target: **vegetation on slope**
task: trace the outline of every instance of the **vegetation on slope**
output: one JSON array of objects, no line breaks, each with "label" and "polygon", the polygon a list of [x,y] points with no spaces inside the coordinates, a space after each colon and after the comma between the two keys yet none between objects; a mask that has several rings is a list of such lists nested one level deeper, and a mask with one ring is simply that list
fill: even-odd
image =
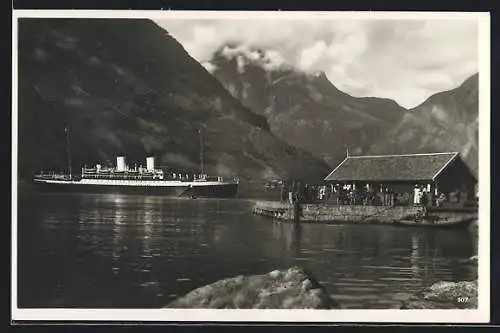
[{"label": "vegetation on slope", "polygon": [[81,165],[108,161],[113,164],[117,155],[125,155],[129,164],[145,164],[145,156],[156,156],[159,165],[187,172],[199,172],[199,161],[200,144],[198,130],[203,127],[205,166],[207,172],[231,176],[237,175],[243,179],[264,179],[302,175],[306,178],[322,178],[328,171],[327,165],[309,154],[293,147],[271,134],[266,119],[243,106],[226,91],[222,85],[184,50],[182,46],[165,31],[151,21],[131,19],[26,19],[21,20],[19,26],[19,136],[18,157],[20,176],[26,179],[41,169],[68,169],[64,128],[70,127],[73,169],[78,170]]}]

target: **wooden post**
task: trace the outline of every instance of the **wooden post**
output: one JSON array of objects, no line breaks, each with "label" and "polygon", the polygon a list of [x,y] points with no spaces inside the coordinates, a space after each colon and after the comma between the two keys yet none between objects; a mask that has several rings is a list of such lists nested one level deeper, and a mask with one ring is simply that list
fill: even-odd
[{"label": "wooden post", "polygon": [[300,218],[301,206],[299,200],[295,200],[293,208],[294,212],[294,224],[296,224],[296,225],[300,224]]},{"label": "wooden post", "polygon": [[69,127],[65,127],[65,129],[67,149],[68,167],[69,171],[69,178],[72,179],[72,170],[71,153],[69,131]]},{"label": "wooden post", "polygon": [[204,172],[204,168],[203,153],[203,142],[202,133],[202,129],[200,126],[198,133],[199,131],[200,151],[200,165],[201,173],[203,176]]}]

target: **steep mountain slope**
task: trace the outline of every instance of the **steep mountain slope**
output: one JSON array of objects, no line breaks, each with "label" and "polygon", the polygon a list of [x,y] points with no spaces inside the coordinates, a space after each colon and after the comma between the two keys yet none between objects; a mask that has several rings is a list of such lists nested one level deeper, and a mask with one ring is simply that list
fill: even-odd
[{"label": "steep mountain slope", "polygon": [[324,73],[306,73],[296,69],[282,65],[275,65],[276,61],[267,52],[233,44],[224,46],[215,54],[208,67],[221,83],[240,101],[255,112],[267,117],[272,133],[293,145],[310,152],[334,166],[344,158],[347,148],[353,153],[364,153],[372,143],[402,119],[407,111],[392,100],[377,98],[355,98],[337,89],[328,79]]},{"label": "steep mountain slope", "polygon": [[408,112],[394,128],[390,130],[385,138],[375,143],[371,148],[372,153],[401,153],[459,151],[471,169],[477,176],[478,164],[478,74],[475,74],[458,87],[452,90],[438,93],[428,98],[425,102]]},{"label": "steep mountain slope", "polygon": [[255,114],[232,97],[215,78],[185,52],[182,46],[166,32],[151,21],[130,19],[22,19],[19,25],[19,136],[18,157],[20,176],[26,179],[41,168],[67,169],[64,127],[69,126],[74,170],[83,165],[109,160],[114,163],[115,155],[125,154],[129,163],[144,164],[145,155],[157,156],[158,164],[191,172],[198,172],[200,146],[197,132],[203,125],[206,172],[240,177],[247,180],[302,175],[305,179],[323,177],[328,171],[328,165],[309,154],[293,147],[271,134],[265,117]]}]

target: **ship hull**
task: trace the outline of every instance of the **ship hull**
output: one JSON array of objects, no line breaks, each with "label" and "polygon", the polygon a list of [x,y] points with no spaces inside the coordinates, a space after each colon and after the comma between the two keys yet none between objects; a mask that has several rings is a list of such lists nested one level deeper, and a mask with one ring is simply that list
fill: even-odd
[{"label": "ship hull", "polygon": [[162,196],[170,197],[213,198],[237,198],[238,184],[234,183],[206,184],[183,184],[167,186],[133,185],[110,185],[88,184],[76,182],[64,181],[57,182],[37,181],[35,179],[35,184],[40,191],[46,193],[105,193],[128,194],[136,194]]}]

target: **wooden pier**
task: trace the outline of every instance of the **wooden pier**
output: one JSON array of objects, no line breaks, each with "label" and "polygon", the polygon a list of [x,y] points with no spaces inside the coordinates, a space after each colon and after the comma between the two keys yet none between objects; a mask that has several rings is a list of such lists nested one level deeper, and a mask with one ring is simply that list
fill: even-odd
[{"label": "wooden pier", "polygon": [[336,223],[369,224],[387,224],[400,225],[399,221],[421,221],[433,220],[436,227],[442,222],[455,220],[457,221],[477,219],[477,210],[472,209],[468,210],[442,210],[430,209],[424,206],[381,206],[359,205],[311,204],[306,204],[300,205],[300,210],[288,203],[273,201],[257,201],[253,208],[253,213],[257,215],[268,217],[276,221],[308,223]]}]

